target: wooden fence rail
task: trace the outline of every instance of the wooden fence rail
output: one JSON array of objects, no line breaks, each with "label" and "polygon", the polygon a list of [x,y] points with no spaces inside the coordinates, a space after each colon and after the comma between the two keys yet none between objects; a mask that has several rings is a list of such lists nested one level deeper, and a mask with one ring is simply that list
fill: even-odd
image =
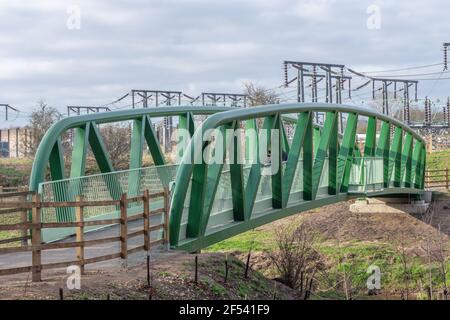
[{"label": "wooden fence rail", "polygon": [[[150,194],[147,189],[142,196],[128,198],[124,193],[120,200],[102,201],[84,201],[81,197],[77,197],[76,201],[70,202],[41,202],[39,194],[33,194],[30,202],[0,202],[0,215],[6,212],[1,210],[11,210],[14,205],[16,211],[22,210],[26,213],[31,208],[31,221],[27,220],[27,213],[24,220],[19,223],[11,224],[0,224],[0,231],[9,230],[20,230],[27,235],[27,239],[31,237],[31,245],[26,242],[19,247],[10,247],[0,248],[0,255],[21,252],[32,252],[31,266],[4,269],[0,269],[0,276],[27,272],[31,272],[33,282],[41,281],[41,270],[65,267],[72,265],[79,265],[83,274],[85,265],[118,258],[125,259],[132,253],[143,250],[148,251],[152,247],[163,243],[168,245],[169,237],[168,233],[169,213],[168,189],[163,192]],[[75,222],[58,222],[46,223],[41,221],[42,214],[41,209],[50,207],[56,208],[65,207],[75,207]],[[84,216],[84,208],[94,206],[107,206],[110,205],[120,205],[120,218],[85,221]],[[67,242],[42,243],[42,229],[49,228],[62,228],[75,227],[75,241]],[[120,224],[120,236],[89,240],[85,240],[85,227],[100,225],[113,225]],[[76,248],[76,260],[42,264],[42,250]],[[120,241],[120,252],[85,259],[85,247]],[[128,203],[143,201],[143,212],[128,216]],[[143,219],[143,229],[128,233],[128,222],[139,220]],[[165,200],[162,208],[150,211],[150,203],[152,199],[161,197]],[[129,240],[138,236],[144,236],[144,244],[129,248]],[[164,222],[156,225],[150,225],[150,216],[163,214]],[[163,229],[163,238],[151,241],[149,232]],[[31,230],[28,236],[27,230]]]},{"label": "wooden fence rail", "polygon": [[450,185],[449,174],[449,169],[447,168],[445,169],[440,169],[426,170],[425,179],[425,187],[428,188],[436,188],[443,187],[447,189],[449,189]]}]

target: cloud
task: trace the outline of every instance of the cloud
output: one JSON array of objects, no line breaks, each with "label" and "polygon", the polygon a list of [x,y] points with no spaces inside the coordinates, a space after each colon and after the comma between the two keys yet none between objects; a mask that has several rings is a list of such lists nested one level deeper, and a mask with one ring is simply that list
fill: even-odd
[{"label": "cloud", "polygon": [[[277,87],[283,82],[282,61],[286,59],[340,63],[362,70],[373,70],[442,62],[441,43],[449,40],[450,26],[447,22],[450,3],[444,0],[415,1],[373,0],[354,1],[346,0],[262,0],[240,1],[172,0],[130,1],[118,0],[0,1],[0,102],[29,108],[41,97],[59,108],[75,103],[96,105],[111,101],[133,88],[187,90],[193,94],[205,91],[241,91],[243,80],[251,80],[270,87]],[[367,7],[372,4],[379,5],[381,10],[381,30],[367,30]],[[66,27],[68,5],[78,5],[81,11],[81,30],[70,30]],[[428,82],[419,84],[421,95],[430,94],[443,97],[448,94],[444,81],[434,85]]]}]

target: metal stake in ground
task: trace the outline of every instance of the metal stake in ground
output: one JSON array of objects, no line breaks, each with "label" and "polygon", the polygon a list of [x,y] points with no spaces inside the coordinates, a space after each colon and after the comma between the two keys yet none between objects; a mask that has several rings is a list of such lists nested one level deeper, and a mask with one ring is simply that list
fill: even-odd
[{"label": "metal stake in ground", "polygon": [[194,279],[195,284],[198,284],[198,257],[196,254],[195,259],[195,281]]},{"label": "metal stake in ground", "polygon": [[147,257],[147,284],[150,288],[150,254],[148,254]]},{"label": "metal stake in ground", "polygon": [[225,263],[225,270],[224,283],[227,283],[229,267],[228,262],[228,254],[226,254]]}]

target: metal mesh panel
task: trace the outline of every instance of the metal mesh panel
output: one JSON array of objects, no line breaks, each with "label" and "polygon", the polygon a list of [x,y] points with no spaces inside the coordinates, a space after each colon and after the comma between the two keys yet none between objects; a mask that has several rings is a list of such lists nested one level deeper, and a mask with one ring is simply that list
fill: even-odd
[{"label": "metal mesh panel", "polygon": [[[175,180],[177,165],[169,165],[165,166],[151,167],[82,177],[41,183],[39,187],[39,191],[43,202],[50,202],[73,201],[79,196],[88,201],[107,200],[119,200],[123,193],[133,196],[142,195],[144,190],[148,189],[150,193],[154,193],[163,191],[164,187],[168,187],[169,182]],[[74,217],[72,208],[43,208],[42,222],[73,221]],[[85,209],[85,218],[92,218],[117,211],[116,206],[103,206],[101,207],[89,207]],[[142,207],[142,202],[129,203],[129,210],[132,214],[134,208]]]}]

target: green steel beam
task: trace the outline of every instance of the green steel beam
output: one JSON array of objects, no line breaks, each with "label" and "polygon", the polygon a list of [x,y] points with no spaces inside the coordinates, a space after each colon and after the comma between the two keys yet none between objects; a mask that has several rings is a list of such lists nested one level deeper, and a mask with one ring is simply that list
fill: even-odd
[{"label": "green steel beam", "polygon": [[395,127],[394,134],[393,142],[390,150],[389,157],[389,174],[388,187],[392,179],[392,175],[394,174],[394,187],[399,187],[400,181],[401,157],[402,138],[403,134],[403,130],[399,127]]},{"label": "green steel beam", "polygon": [[[189,133],[189,138],[193,136],[195,130],[195,126],[194,119],[192,113],[188,112],[179,116],[179,129],[184,130],[188,133]],[[177,149],[178,155],[181,158],[183,155],[184,150],[187,148],[189,141],[185,136],[180,135],[178,139],[178,145],[182,146],[179,151]]]},{"label": "green steel beam", "polygon": [[[246,134],[245,147],[246,152],[245,157],[248,162],[257,161],[259,149],[258,148],[258,130],[257,123],[256,119],[250,119],[245,121],[245,130]],[[251,135],[246,133],[250,132],[249,131],[255,133]]]},{"label": "green steel beam", "polygon": [[282,203],[282,207],[286,207],[289,200],[289,197],[293,182],[295,177],[301,150],[303,145],[308,125],[311,118],[311,112],[303,112],[298,115],[298,119],[292,143],[289,152],[284,175],[283,180]]},{"label": "green steel beam", "polygon": [[410,187],[411,176],[412,162],[412,154],[413,138],[411,134],[410,133],[406,133],[405,138],[405,142],[404,142],[402,155],[401,162],[400,181],[400,185],[397,186],[401,187],[404,181],[404,187]]},{"label": "green steel beam", "polygon": [[374,157],[375,155],[376,136],[377,122],[377,118],[375,117],[369,117],[368,120],[365,143],[364,152],[364,158],[369,157]]},{"label": "green steel beam", "polygon": [[[243,164],[244,160],[238,148],[240,137],[238,136],[233,136],[233,147],[229,152],[231,161],[230,166],[230,178],[232,195],[233,211],[233,217],[235,221],[244,221],[250,219],[250,213],[245,212],[245,202],[246,204],[243,171]],[[254,141],[250,141],[252,137],[246,137],[246,159],[249,159],[250,153],[258,154],[258,144]],[[246,123],[246,129],[257,130],[256,121]],[[239,126],[239,122],[236,121],[233,129],[236,130]],[[257,135],[253,138],[258,139]],[[256,150],[250,149],[251,148],[256,148]]]},{"label": "green steel beam", "polygon": [[[206,185],[203,187],[207,190],[204,191],[205,195],[202,209],[199,230],[200,234],[204,235],[206,230],[213,204],[217,191],[219,184],[222,171],[226,157],[226,148],[233,136],[227,137],[226,134],[226,130],[232,128],[234,129],[237,125],[235,120],[235,123],[228,125],[224,125],[220,127],[220,133],[222,140],[222,148],[218,149],[219,148],[214,148],[212,152],[221,152],[222,156],[218,163],[212,163],[207,166],[207,176]],[[191,195],[192,198],[192,192]]]},{"label": "green steel beam", "polygon": [[[205,197],[207,181],[208,177],[207,172],[207,165],[204,163],[194,163],[192,176],[190,198],[189,205],[188,218],[188,222],[186,232],[186,237],[196,237],[200,236],[201,220],[203,216],[203,205],[205,201]],[[202,145],[202,150],[203,152],[210,142],[204,142]]]},{"label": "green steel beam", "polygon": [[61,140],[58,139],[56,143],[54,145],[51,152],[50,157],[49,163],[50,167],[50,172],[53,179],[56,180],[64,179],[65,178],[64,167],[64,160],[63,151],[62,147]]},{"label": "green steel beam", "polygon": [[[247,217],[250,217],[252,212],[258,189],[260,184],[261,176],[261,161],[259,152],[258,151],[257,159],[256,163],[251,165],[250,171],[247,183],[245,187],[245,212]],[[276,114],[271,116],[265,117],[261,131],[260,135],[265,131],[267,139],[267,150],[270,150],[270,144],[271,130],[274,126],[276,118]]]},{"label": "green steel beam", "polygon": [[99,168],[102,173],[108,173],[114,171],[112,164],[102,138],[95,122],[91,122],[89,132],[89,143]]},{"label": "green steel beam", "polygon": [[303,145],[303,200],[313,200],[313,173],[312,175],[313,169],[313,129],[312,116],[307,119],[307,120]]},{"label": "green steel beam", "polygon": [[414,185],[416,173],[417,170],[419,165],[420,155],[422,144],[420,141],[415,140],[413,149],[412,158],[411,170],[410,179],[410,187],[415,187]]},{"label": "green steel beam", "polygon": [[72,154],[72,159],[70,177],[79,177],[84,176],[88,146],[90,124],[89,123],[82,126],[74,129],[74,134],[73,138],[74,140]]},{"label": "green steel beam", "polygon": [[[89,133],[90,123],[88,123],[83,126],[74,129],[73,141],[72,158],[70,177],[80,177],[85,175],[85,170],[87,154],[89,143]],[[69,190],[70,200],[75,200],[77,196],[81,194],[81,185],[79,180],[71,181],[69,185]],[[75,216],[72,213],[71,216]]]},{"label": "green steel beam", "polygon": [[290,147],[288,137],[285,128],[284,124],[281,117],[280,118],[280,125],[282,137],[281,136],[282,142],[282,151],[287,154],[289,153],[290,149]]},{"label": "green steel beam", "polygon": [[133,127],[131,136],[130,157],[130,169],[134,169],[141,168],[142,166],[143,149],[144,143],[144,134],[145,124],[144,126],[145,119],[145,116],[139,119],[135,119],[133,122]]},{"label": "green steel beam", "polygon": [[155,164],[155,165],[160,166],[165,165],[166,163],[163,152],[160,145],[155,131],[151,122],[150,116],[146,116],[145,119],[145,127],[144,136],[146,141],[149,148],[150,153]]},{"label": "green steel beam", "polygon": [[424,187],[425,178],[426,158],[426,150],[425,145],[422,144],[422,148],[421,148],[419,164],[418,169],[415,180],[415,184],[416,184],[418,189],[423,189]]},{"label": "green steel beam", "polygon": [[322,132],[321,128],[314,126],[313,129],[313,142],[314,152],[313,156],[316,157],[321,139]]},{"label": "green steel beam", "polygon": [[[276,133],[276,139],[277,137],[276,146],[279,149],[275,153],[275,146],[271,145],[271,159],[270,163],[272,176],[271,175],[272,197],[272,208],[282,208],[283,204],[283,177],[282,160],[283,150],[285,150],[284,141],[283,137],[285,136],[284,129],[281,118],[277,113],[273,127]],[[287,149],[289,149],[289,145],[287,145]]]},{"label": "green steel beam", "polygon": [[[371,158],[375,157],[376,147],[376,139],[377,121],[377,117],[369,117],[366,131],[366,135],[364,145],[364,154],[358,163],[360,165],[361,171],[360,183],[365,185],[366,177],[366,169],[367,163]],[[357,157],[361,157],[358,147],[354,151],[358,151],[359,155],[354,155]]]},{"label": "green steel beam", "polygon": [[[64,158],[62,144],[59,138],[54,145],[51,152],[49,162],[51,178],[55,180],[60,180],[65,178],[65,173]],[[74,212],[73,212],[72,208],[56,208],[56,218],[58,222],[70,221],[71,218]],[[56,201],[63,201],[68,198],[68,190],[59,190],[59,188],[54,187],[53,190],[55,197]]]},{"label": "green steel beam", "polygon": [[339,152],[338,125],[338,116],[336,116],[332,125],[329,146],[328,154],[329,164],[328,168],[329,172],[328,183],[328,195],[338,195],[338,156]]},{"label": "green steel beam", "polygon": [[323,131],[317,149],[315,156],[314,163],[312,171],[312,188],[311,195],[313,200],[315,199],[317,194],[321,176],[322,174],[325,161],[328,154],[328,150],[331,138],[334,133],[338,115],[337,112],[327,112]]},{"label": "green steel beam", "polygon": [[354,148],[358,117],[358,113],[349,113],[346,126],[339,151],[338,160],[337,180],[338,186],[337,190],[341,192],[346,192],[348,188],[348,183],[349,179],[353,156],[353,152]]},{"label": "green steel beam", "polygon": [[389,168],[390,164],[389,160],[390,140],[390,123],[384,120],[382,123],[380,135],[378,145],[375,154],[376,157],[383,157],[383,184],[386,189],[389,185]]},{"label": "green steel beam", "polygon": [[[95,159],[99,168],[102,173],[109,173],[114,171],[113,167],[106,148],[104,144],[96,123],[94,122],[90,122],[89,137],[89,143]],[[112,198],[117,200],[121,198],[122,193],[122,189],[119,182],[115,177],[112,177],[111,180],[105,177],[105,182],[107,186]]]}]

